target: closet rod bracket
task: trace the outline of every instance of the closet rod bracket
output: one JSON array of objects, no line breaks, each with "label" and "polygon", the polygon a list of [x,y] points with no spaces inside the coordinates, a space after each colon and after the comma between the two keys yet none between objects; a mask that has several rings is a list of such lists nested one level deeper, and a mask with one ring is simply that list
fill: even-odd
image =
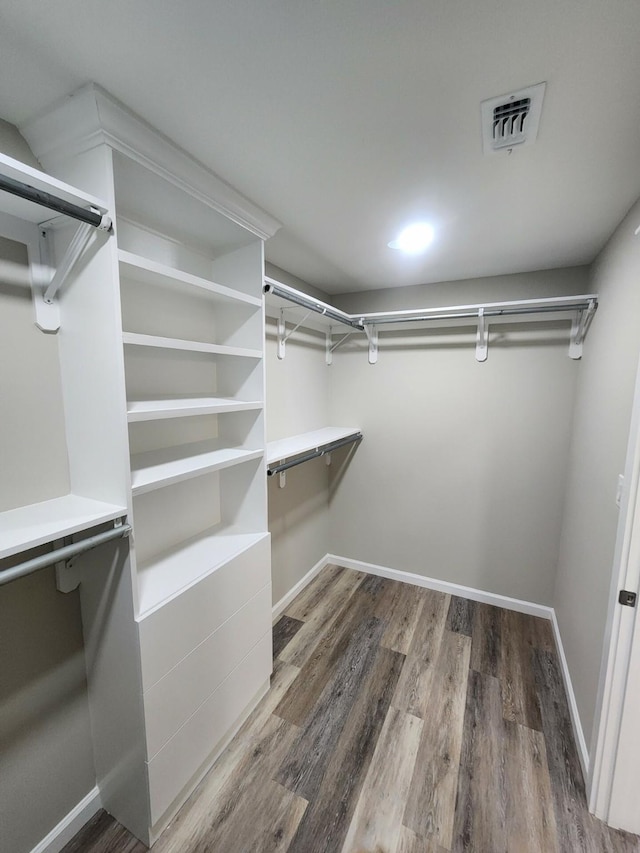
[{"label": "closet rod bracket", "polygon": [[376,364],[378,359],[378,330],[376,324],[365,324],[365,330],[369,344],[369,350],[368,359],[370,364]]},{"label": "closet rod bracket", "polygon": [[478,324],[476,340],[476,360],[481,363],[487,361],[488,351],[488,324],[484,315],[484,308],[480,308],[478,312]]},{"label": "closet rod bracket", "polygon": [[105,533],[91,537],[74,544],[71,537],[54,542],[54,550],[63,549],[62,556],[66,552],[70,555],[55,563],[56,587],[59,592],[68,593],[78,588],[82,578],[83,566],[81,557],[89,551],[106,541],[113,539],[128,537],[131,530],[130,526],[125,524],[124,518],[114,519],[113,528]]},{"label": "closet rod bracket", "polygon": [[569,353],[569,357],[575,360],[581,359],[583,351],[583,342],[596,310],[596,303],[594,299],[591,299],[587,307],[577,311],[572,322],[570,336]]}]

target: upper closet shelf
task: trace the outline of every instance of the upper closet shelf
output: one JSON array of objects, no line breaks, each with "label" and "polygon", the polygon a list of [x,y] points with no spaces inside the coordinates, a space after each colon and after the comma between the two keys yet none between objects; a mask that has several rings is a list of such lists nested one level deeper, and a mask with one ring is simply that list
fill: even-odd
[{"label": "upper closet shelf", "polygon": [[279,486],[283,487],[286,483],[285,472],[290,468],[321,456],[326,456],[329,465],[331,452],[345,446],[361,441],[363,436],[358,428],[348,427],[328,427],[267,443],[267,476],[280,475]]},{"label": "upper closet shelf", "polygon": [[227,301],[231,303],[239,303],[251,306],[260,307],[261,301],[258,297],[252,296],[214,282],[168,266],[136,254],[120,249],[119,254],[121,276],[147,284],[183,287],[193,287],[210,293],[212,297]]},{"label": "upper closet shelf", "polygon": [[102,502],[71,494],[0,513],[0,559],[12,556],[19,553],[126,515],[128,508]]},{"label": "upper closet shelf", "polygon": [[[98,199],[0,153],[0,207],[1,211],[24,222],[38,226],[39,258],[35,250],[35,238],[27,239],[31,271],[33,298],[37,325],[42,331],[57,332],[60,326],[59,307],[55,300],[56,295],[85,249],[95,229],[102,232],[112,233],[112,222],[105,204]],[[49,246],[48,233],[61,216],[75,220],[80,223],[62,258],[54,269]]]},{"label": "upper closet shelf", "polygon": [[[420,328],[436,323],[451,327],[477,324],[476,347],[476,360],[485,361],[487,357],[489,324],[516,322],[540,322],[546,320],[571,320],[569,356],[574,359],[581,358],[583,342],[598,305],[598,294],[590,294],[430,308],[385,312],[348,314],[292,288],[266,278],[264,290],[267,295],[265,315],[278,318],[278,358],[284,358],[286,341],[299,326],[326,330],[326,360],[330,365],[332,352],[355,331],[363,330],[369,339],[369,360],[372,364],[377,361],[379,332],[385,330]],[[287,332],[287,326],[286,303],[293,307],[306,309],[307,313],[292,320],[293,328]],[[332,341],[332,331],[336,322],[351,328],[337,343]]]}]

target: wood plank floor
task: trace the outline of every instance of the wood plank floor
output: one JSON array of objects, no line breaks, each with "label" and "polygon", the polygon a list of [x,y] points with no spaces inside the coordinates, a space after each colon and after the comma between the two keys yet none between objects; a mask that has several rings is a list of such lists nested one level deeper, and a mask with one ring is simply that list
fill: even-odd
[{"label": "wood plank floor", "polygon": [[[156,853],[438,853],[628,853],[640,850],[638,837],[611,830],[589,814],[553,637],[548,621],[333,566],[325,569],[296,599],[274,627],[274,670],[271,690],[153,848]],[[64,849],[63,853],[140,853],[147,849],[102,811]]]}]

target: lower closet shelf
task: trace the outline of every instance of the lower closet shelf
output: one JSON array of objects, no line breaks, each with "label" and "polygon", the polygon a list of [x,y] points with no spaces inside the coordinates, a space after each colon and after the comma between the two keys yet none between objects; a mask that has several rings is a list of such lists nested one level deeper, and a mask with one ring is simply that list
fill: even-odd
[{"label": "lower closet shelf", "polygon": [[68,494],[60,497],[32,504],[0,513],[0,559],[12,556],[19,553],[126,515],[127,507],[110,504],[73,494]]},{"label": "lower closet shelf", "polygon": [[138,565],[139,605],[139,618],[144,617],[208,574],[214,571],[267,536],[266,532],[248,532],[234,525],[216,525],[162,553],[152,559]]}]

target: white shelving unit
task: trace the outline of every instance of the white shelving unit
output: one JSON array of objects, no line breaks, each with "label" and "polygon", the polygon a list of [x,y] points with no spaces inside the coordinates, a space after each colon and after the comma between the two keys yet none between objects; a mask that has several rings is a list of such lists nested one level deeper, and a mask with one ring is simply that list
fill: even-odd
[{"label": "white shelving unit", "polygon": [[[88,668],[96,766],[104,807],[148,845],[156,839],[222,749],[228,737],[269,686],[271,628],[270,555],[266,505],[264,391],[263,240],[275,232],[278,224],[100,89],[90,85],[24,130],[39,160],[60,177],[76,181],[108,199],[116,234],[103,254],[103,265],[81,295],[100,319],[99,333],[84,335],[95,387],[86,404],[101,412],[113,438],[100,455],[98,438],[92,451],[108,479],[118,483],[113,516],[127,513],[133,528],[128,549],[120,548],[118,560],[87,576],[80,585],[85,635],[90,638]],[[92,429],[104,442],[105,427],[94,413]],[[74,375],[87,371],[86,359],[77,358]],[[107,400],[98,406],[95,399],[106,391]],[[194,692],[193,678],[204,687]],[[224,653],[224,668],[216,661]]]}]

